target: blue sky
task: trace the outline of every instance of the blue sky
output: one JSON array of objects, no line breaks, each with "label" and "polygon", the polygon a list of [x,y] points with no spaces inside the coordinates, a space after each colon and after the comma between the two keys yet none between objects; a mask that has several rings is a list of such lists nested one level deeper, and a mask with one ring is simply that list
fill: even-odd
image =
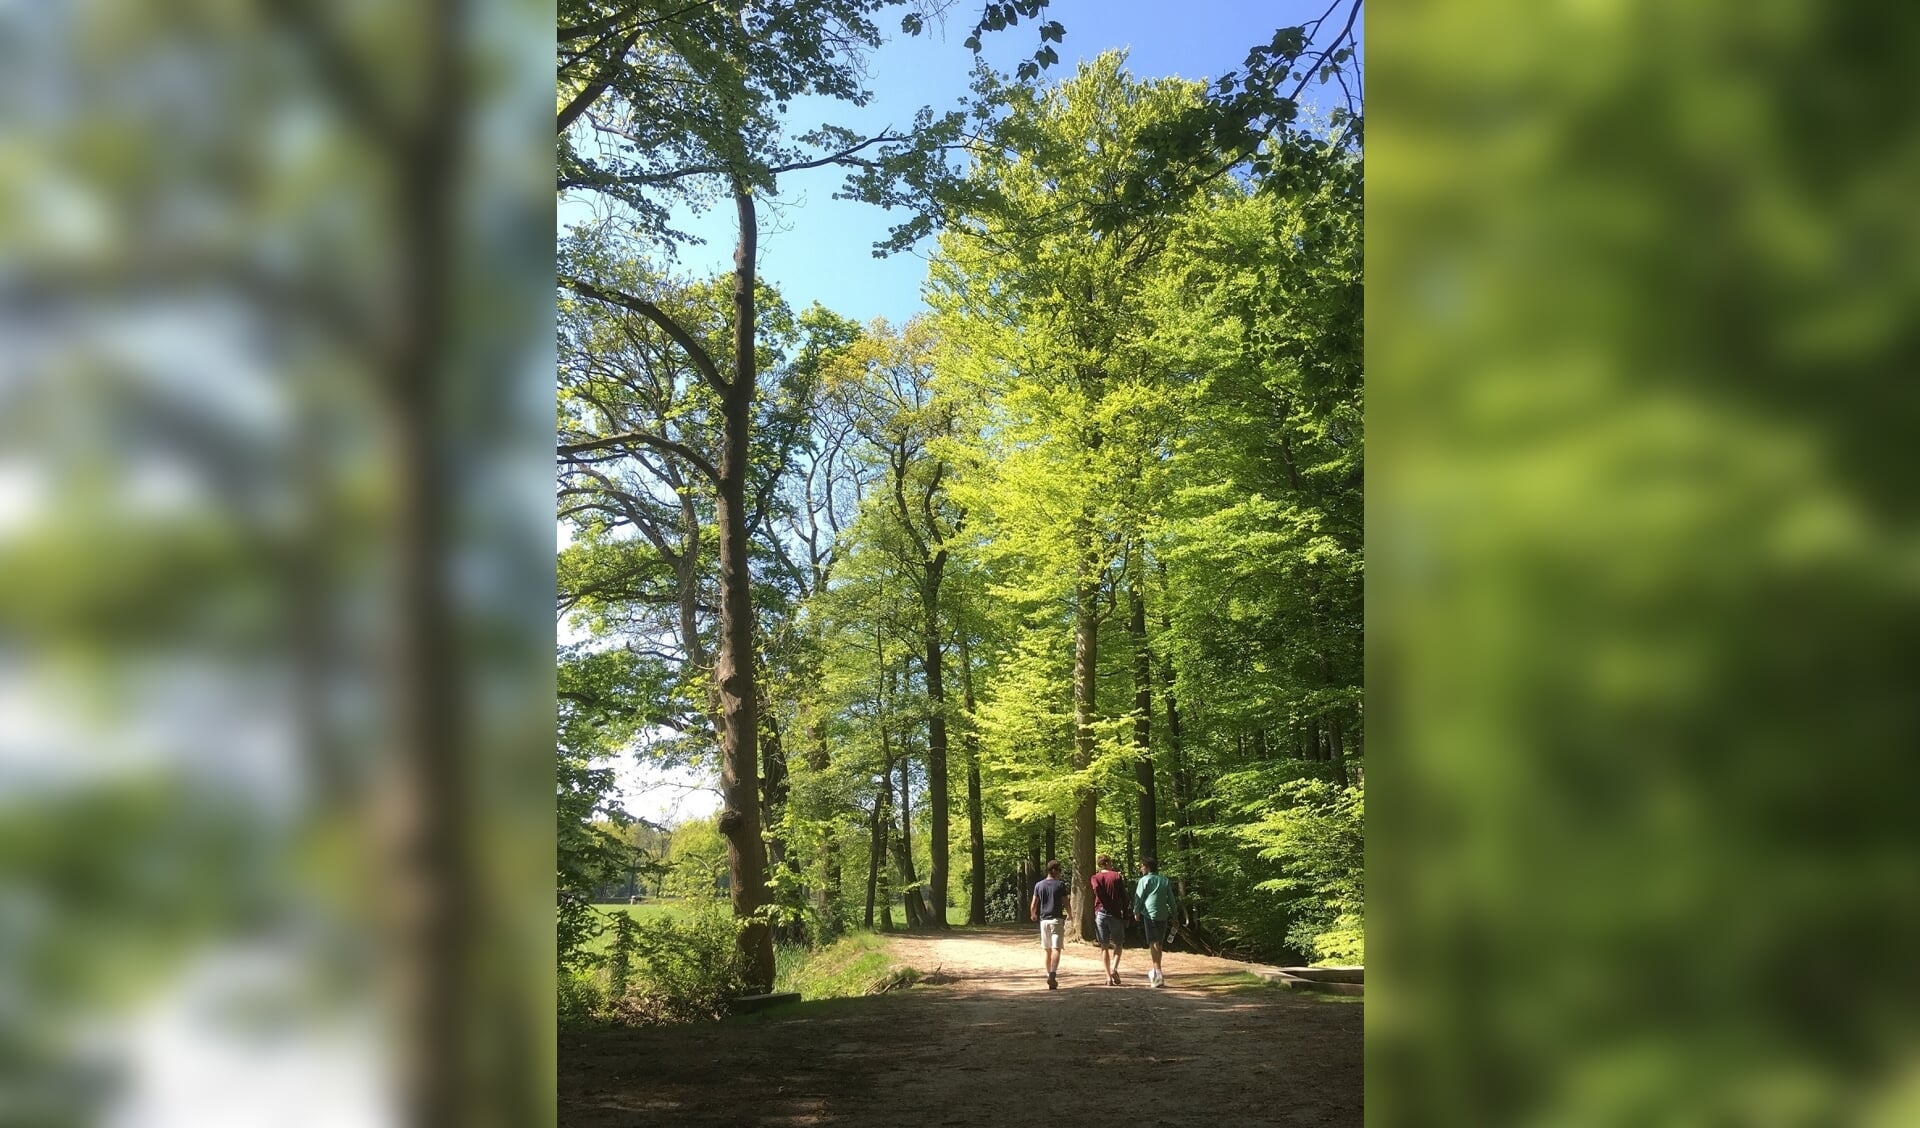
[{"label": "blue sky", "polygon": [[[881,315],[897,324],[924,307],[919,295],[931,239],[912,252],[875,260],[871,248],[906,214],[830,198],[844,178],[840,171],[822,168],[783,176],[779,196],[761,207],[760,271],[798,311],[815,300],[860,322]],[[1054,0],[1041,18],[1057,20],[1067,28],[1059,61],[1045,76],[1056,81],[1071,75],[1079,62],[1116,47],[1129,48],[1129,68],[1140,77],[1211,78],[1241,66],[1249,47],[1267,42],[1276,28],[1310,21],[1325,11],[1329,0],[1254,2],[1246,0],[1190,0],[1172,5],[1144,0]],[[795,107],[795,133],[827,121],[866,130],[909,125],[916,108],[952,109],[965,93],[974,56],[961,44],[977,15],[978,4],[956,4],[944,31],[934,23],[919,38],[898,36],[870,59],[872,104],[861,108],[816,99]],[[731,268],[733,210],[729,204],[699,216],[683,216],[683,229],[706,236],[708,244],[684,251],[682,266],[697,274],[715,274]],[[986,59],[1005,72],[1038,47],[1037,28],[1024,21],[1019,26],[985,36]],[[561,223],[581,213],[563,205]],[[897,28],[898,11],[886,18]],[[1317,86],[1305,96],[1311,106]]]}]

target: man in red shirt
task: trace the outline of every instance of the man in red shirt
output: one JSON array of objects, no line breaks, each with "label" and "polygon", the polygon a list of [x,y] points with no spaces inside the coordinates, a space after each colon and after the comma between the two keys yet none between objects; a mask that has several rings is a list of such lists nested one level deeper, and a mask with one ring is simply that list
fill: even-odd
[{"label": "man in red shirt", "polygon": [[1119,971],[1125,924],[1128,917],[1128,894],[1125,881],[1115,868],[1110,855],[1101,854],[1097,860],[1099,869],[1090,879],[1095,907],[1096,934],[1101,947],[1109,985],[1120,985]]}]

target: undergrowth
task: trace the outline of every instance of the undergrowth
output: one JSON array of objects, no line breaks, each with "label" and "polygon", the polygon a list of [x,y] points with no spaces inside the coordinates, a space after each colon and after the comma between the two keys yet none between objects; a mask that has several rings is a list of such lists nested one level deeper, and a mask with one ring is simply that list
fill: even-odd
[{"label": "undergrowth", "polygon": [[[594,954],[586,965],[562,970],[558,986],[558,1013],[562,1024],[656,1025],[724,1017],[729,998],[748,992],[734,953],[734,923],[723,907],[704,907],[641,924],[617,916],[604,950]],[[888,953],[883,936],[859,931],[816,951],[797,945],[778,945],[775,950],[775,992],[797,992],[807,1001],[878,994],[920,981],[922,973],[898,963]]]},{"label": "undergrowth", "polygon": [[897,963],[887,951],[885,939],[874,932],[854,932],[816,951],[787,947],[776,953],[776,991],[796,991],[806,1001],[877,994],[920,981],[920,971]]}]

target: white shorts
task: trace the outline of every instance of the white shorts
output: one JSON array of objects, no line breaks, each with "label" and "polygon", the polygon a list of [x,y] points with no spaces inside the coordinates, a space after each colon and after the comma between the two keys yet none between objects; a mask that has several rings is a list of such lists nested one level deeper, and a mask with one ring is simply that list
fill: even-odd
[{"label": "white shorts", "polygon": [[1063,948],[1064,940],[1064,920],[1059,918],[1045,918],[1040,921],[1040,929],[1041,945],[1043,949],[1050,948],[1058,949]]}]

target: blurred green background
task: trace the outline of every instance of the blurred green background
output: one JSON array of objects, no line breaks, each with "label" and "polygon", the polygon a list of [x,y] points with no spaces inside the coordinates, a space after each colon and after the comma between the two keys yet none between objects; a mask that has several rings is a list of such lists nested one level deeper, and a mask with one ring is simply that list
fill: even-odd
[{"label": "blurred green background", "polygon": [[1915,95],[1920,9],[1908,4],[1386,1],[1369,6],[1369,552],[1370,842],[1368,1122],[1397,1125],[1779,1125],[1920,1123],[1920,878],[1915,657],[1920,650],[1920,556],[1912,463],[1920,390],[1911,371],[1920,305],[1920,100]]},{"label": "blurred green background", "polygon": [[552,106],[552,5],[505,0],[408,4],[77,0],[0,5],[0,722],[0,1123],[17,1124],[396,1123],[535,1125],[552,1122]]},{"label": "blurred green background", "polygon": [[[0,933],[0,1122],[202,1124],[204,1109],[333,1111],[336,1122],[552,1123],[551,5],[82,0],[0,6]],[[1386,2],[1367,11],[1369,194],[1371,863],[1368,1118],[1383,1125],[1920,1124],[1920,856],[1915,840],[1920,561],[1913,475],[1920,148],[1920,8],[1883,4]]]}]

